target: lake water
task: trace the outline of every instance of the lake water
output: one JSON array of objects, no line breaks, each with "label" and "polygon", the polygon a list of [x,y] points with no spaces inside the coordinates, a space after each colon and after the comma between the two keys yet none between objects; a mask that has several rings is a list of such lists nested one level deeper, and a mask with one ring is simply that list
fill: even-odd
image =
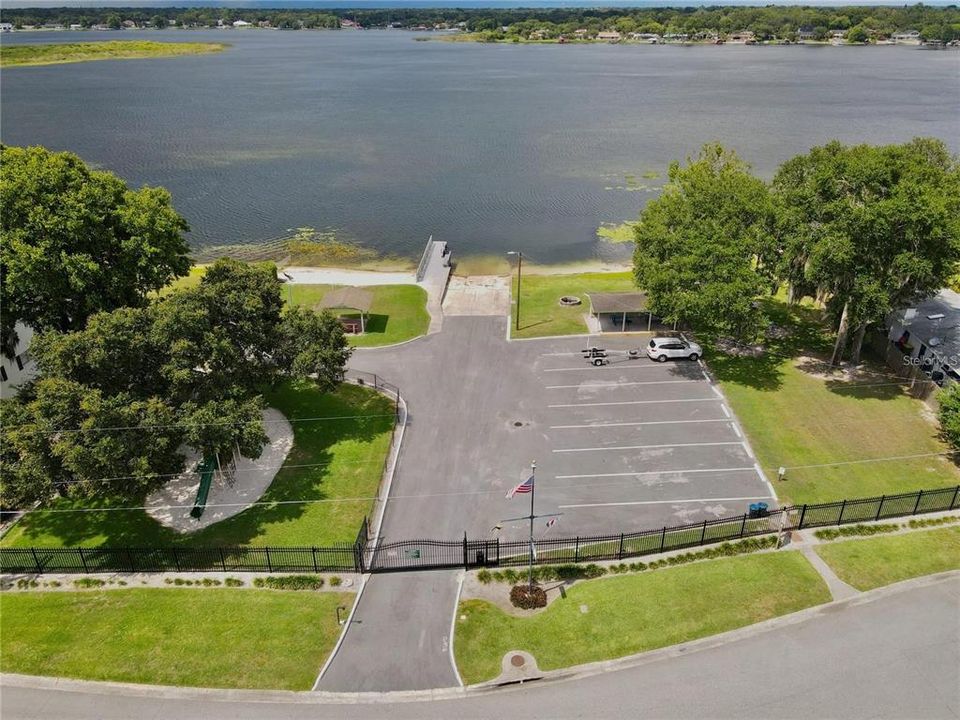
[{"label": "lake water", "polygon": [[901,47],[528,46],[414,42],[415,34],[399,31],[337,32],[167,31],[160,33],[22,33],[3,36],[4,43],[132,38],[227,41],[233,45],[223,54],[9,69],[3,72],[0,138],[10,145],[38,144],[76,152],[89,162],[113,170],[132,183],[165,185],[192,227],[192,244],[256,243],[301,226],[337,229],[343,236],[389,253],[416,257],[428,235],[449,241],[459,255],[522,250],[539,263],[603,257],[627,250],[595,239],[598,224],[632,219],[662,183],[669,161],[696,153],[701,144],[715,139],[735,149],[767,178],[783,160],[833,138],[848,142],[900,142],[917,135],[936,136],[960,150],[960,53]]}]

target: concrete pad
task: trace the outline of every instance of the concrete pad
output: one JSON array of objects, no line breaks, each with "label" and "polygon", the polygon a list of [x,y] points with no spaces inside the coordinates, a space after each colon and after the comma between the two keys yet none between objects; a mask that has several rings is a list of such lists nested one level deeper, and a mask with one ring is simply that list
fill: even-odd
[{"label": "concrete pad", "polygon": [[450,278],[443,304],[443,314],[450,316],[504,316],[510,313],[510,283],[508,278],[496,276],[472,276],[467,278],[455,277]]},{"label": "concrete pad", "polygon": [[331,268],[286,267],[281,270],[292,278],[289,282],[297,284],[327,284],[357,286],[366,286],[400,284],[417,284],[415,274],[411,272],[389,272],[354,270]]}]

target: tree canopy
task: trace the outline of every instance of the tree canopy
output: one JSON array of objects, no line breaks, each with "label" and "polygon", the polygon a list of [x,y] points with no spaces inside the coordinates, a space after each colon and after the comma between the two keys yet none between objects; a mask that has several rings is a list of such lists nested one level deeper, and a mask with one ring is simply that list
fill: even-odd
[{"label": "tree canopy", "polygon": [[856,329],[851,358],[857,363],[863,335],[870,324],[882,320],[890,311],[944,288],[960,260],[960,167],[940,140],[919,138],[905,144],[880,146],[845,146],[835,141],[784,163],[773,180],[773,190],[778,206],[783,241],[781,275],[794,289],[793,295],[812,295],[825,299],[839,329],[832,362],[839,362],[847,348],[849,330]]},{"label": "tree canopy", "polygon": [[148,295],[189,271],[188,248],[184,235],[189,225],[173,208],[167,190],[149,186],[134,191],[112,173],[90,169],[79,157],[70,153],[55,153],[40,147],[21,148],[0,146],[0,232],[3,240],[0,252],[0,303],[4,307],[0,327],[4,351],[11,355],[16,344],[15,325],[18,320],[38,331],[53,330],[65,332],[83,328],[92,314],[125,306],[144,306]]},{"label": "tree canopy", "polygon": [[331,316],[297,308],[283,314],[280,288],[273,265],[252,266],[228,259],[212,264],[197,287],[175,291],[142,307],[129,307],[92,315],[84,328],[66,333],[47,331],[37,335],[31,347],[41,372],[38,380],[25,386],[17,397],[0,402],[4,426],[0,465],[5,477],[0,506],[9,507],[49,495],[52,489],[66,495],[103,495],[135,497],[183,469],[183,445],[206,455],[230,455],[237,449],[244,457],[257,458],[266,439],[262,419],[262,389],[283,379],[314,377],[320,388],[331,390],[341,379],[350,352],[341,325]]},{"label": "tree canopy", "polygon": [[669,170],[669,181],[660,197],[650,202],[642,212],[635,230],[636,244],[634,266],[637,283],[648,292],[652,312],[668,321],[689,322],[703,329],[742,336],[757,329],[759,317],[754,300],[770,286],[773,266],[773,207],[765,184],[750,174],[749,167],[732,152],[717,145],[705,145],[697,159],[688,160],[685,167],[674,161]]}]

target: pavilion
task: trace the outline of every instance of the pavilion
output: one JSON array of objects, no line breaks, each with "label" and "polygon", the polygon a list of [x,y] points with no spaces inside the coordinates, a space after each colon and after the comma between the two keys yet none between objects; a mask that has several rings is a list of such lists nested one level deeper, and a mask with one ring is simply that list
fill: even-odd
[{"label": "pavilion", "polygon": [[[327,293],[314,309],[321,310],[354,310],[360,312],[360,320],[359,329],[361,334],[365,332],[366,317],[369,315],[373,300],[373,292],[356,287],[343,287]],[[356,333],[356,322],[341,317],[341,322],[349,329]]]},{"label": "pavilion", "polygon": [[590,302],[590,314],[596,318],[601,328],[603,328],[604,316],[608,316],[612,329],[616,330],[618,325],[621,332],[626,332],[628,322],[633,322],[628,319],[628,315],[646,315],[646,330],[650,332],[653,322],[653,316],[648,307],[646,294],[642,292],[624,292],[622,293],[588,293],[587,296]]}]

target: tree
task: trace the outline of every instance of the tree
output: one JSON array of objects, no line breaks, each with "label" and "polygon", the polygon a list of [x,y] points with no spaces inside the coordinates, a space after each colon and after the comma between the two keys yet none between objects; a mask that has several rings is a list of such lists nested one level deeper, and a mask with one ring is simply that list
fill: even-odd
[{"label": "tree", "polygon": [[112,30],[117,30],[121,29],[122,25],[122,20],[121,16],[115,13],[111,13],[106,17],[105,24]]},{"label": "tree", "polygon": [[152,17],[150,22],[152,26],[156,29],[164,29],[168,27],[167,19],[163,16],[158,14]]},{"label": "tree", "polygon": [[22,390],[18,398],[2,403],[3,437],[0,446],[0,470],[11,472],[11,489],[0,494],[1,502],[42,499],[54,491],[75,496],[106,494],[135,498],[182,470],[184,444],[206,456],[229,457],[236,451],[248,458],[258,458],[267,439],[262,422],[262,389],[282,379],[311,378],[326,392],[341,382],[350,351],[342,328],[333,316],[299,308],[283,313],[280,286],[273,265],[248,265],[232,260],[221,260],[208,268],[198,287],[176,291],[145,306],[94,314],[83,329],[68,333],[40,332],[32,346],[42,377]]},{"label": "tree", "polygon": [[902,145],[846,147],[835,141],[783,163],[773,182],[784,243],[781,275],[791,283],[793,300],[808,294],[825,300],[835,322],[837,336],[830,364],[838,364],[846,351],[852,329],[854,336],[851,351],[852,362],[859,362],[861,344],[869,324],[881,321],[889,312],[936,291],[947,283],[960,259],[960,169],[941,141],[919,138]]},{"label": "tree", "polygon": [[0,232],[3,240],[0,252],[0,302],[4,309],[0,324],[4,352],[12,353],[16,345],[15,324],[19,320],[38,331],[53,330],[64,332],[80,329],[94,312],[145,304],[148,295],[189,271],[188,246],[182,234],[188,230],[187,222],[173,209],[168,191],[148,186],[134,191],[112,173],[90,170],[77,155],[52,152],[40,147],[21,148],[0,146]]},{"label": "tree", "polygon": [[865,43],[869,41],[870,36],[867,30],[861,25],[856,25],[848,30],[846,34],[846,40],[850,43]]},{"label": "tree", "polygon": [[755,299],[770,288],[775,265],[772,235],[773,209],[766,184],[750,174],[749,167],[732,152],[718,145],[706,145],[696,160],[690,160],[684,168],[674,161],[669,170],[669,181],[660,197],[650,202],[641,213],[635,233],[634,271],[638,286],[646,290],[652,312],[670,322],[688,322],[699,328],[741,337],[756,330],[761,319]]},{"label": "tree", "polygon": [[960,385],[953,384],[938,395],[937,400],[939,408],[938,415],[942,434],[944,438],[955,450],[960,451]]}]

